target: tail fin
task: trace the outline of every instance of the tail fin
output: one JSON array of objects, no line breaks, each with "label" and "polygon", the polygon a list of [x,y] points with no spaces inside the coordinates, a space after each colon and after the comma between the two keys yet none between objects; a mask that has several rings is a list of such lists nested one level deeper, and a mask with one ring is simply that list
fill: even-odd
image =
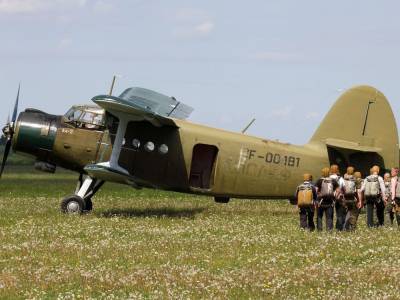
[{"label": "tail fin", "polygon": [[399,140],[396,122],[394,115],[389,103],[384,95],[375,88],[368,86],[357,86],[348,90],[342,94],[328,113],[311,139],[309,144],[322,143],[335,148],[339,148],[367,153],[376,153],[382,157],[385,166],[398,166],[399,162]]}]

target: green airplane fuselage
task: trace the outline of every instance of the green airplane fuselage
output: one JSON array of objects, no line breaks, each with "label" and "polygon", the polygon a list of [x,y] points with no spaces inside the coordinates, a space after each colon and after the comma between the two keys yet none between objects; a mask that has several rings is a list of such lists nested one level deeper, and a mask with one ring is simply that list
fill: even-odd
[{"label": "green airplane fuselage", "polygon": [[[328,114],[308,144],[301,146],[292,145],[213,128],[177,119],[171,119],[175,126],[156,126],[146,121],[129,122],[127,129],[118,164],[136,178],[136,184],[140,186],[208,195],[245,198],[291,198],[304,173],[310,173],[317,180],[321,169],[333,163],[338,164],[343,172],[348,165],[353,165],[366,176],[372,164],[379,164],[383,169],[399,165],[399,152],[397,128],[394,117],[386,98],[371,87],[362,86],[351,89],[342,96]],[[72,122],[61,116],[56,116],[33,110],[29,110],[20,114],[13,143],[14,150],[35,155],[40,160],[82,173],[86,165],[109,160],[116,131],[115,126],[87,126],[83,123]],[[374,106],[370,107],[371,97],[374,97]],[[368,107],[368,115],[364,114]]]}]

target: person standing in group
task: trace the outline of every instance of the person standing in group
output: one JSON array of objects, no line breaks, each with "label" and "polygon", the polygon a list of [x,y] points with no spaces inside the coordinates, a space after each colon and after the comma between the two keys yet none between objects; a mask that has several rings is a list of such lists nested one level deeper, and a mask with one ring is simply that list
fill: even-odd
[{"label": "person standing in group", "polygon": [[396,220],[399,227],[400,225],[400,180],[398,176],[399,170],[398,168],[394,168],[391,173],[392,177],[391,186],[391,199],[393,204],[393,208],[394,214],[396,216]]},{"label": "person standing in group", "polygon": [[304,182],[297,187],[295,195],[296,198],[300,216],[300,228],[309,230],[313,232],[315,228],[314,219],[314,208],[316,204],[317,198],[317,192],[315,187],[312,183],[312,175],[308,174],[304,174],[303,177]]},{"label": "person standing in group", "polygon": [[[361,172],[358,171],[354,173],[354,175],[356,186],[358,201],[357,203],[358,213],[357,219],[358,219],[360,212],[364,205],[364,201],[363,192],[362,193],[363,188],[364,180],[363,180]],[[355,221],[357,222],[357,220]]]},{"label": "person standing in group", "polygon": [[[385,193],[385,197],[387,200],[385,210],[387,214],[390,224],[391,225],[393,225],[394,217],[394,207],[393,203],[394,201],[391,196],[392,192],[391,186],[392,182],[392,178],[394,173],[394,169],[392,169],[391,173],[385,173],[384,175]],[[397,180],[397,174],[396,176],[396,182]]]},{"label": "person standing in group", "polygon": [[354,230],[356,227],[356,223],[358,219],[360,205],[357,190],[356,179],[354,175],[354,168],[350,166],[347,170],[346,174],[344,176],[344,183],[342,191],[343,198],[343,202],[347,211],[345,220],[344,225],[344,229],[348,231]]},{"label": "person standing in group", "polygon": [[344,201],[342,192],[344,185],[344,179],[340,176],[339,172],[339,168],[338,165],[331,165],[330,170],[330,178],[334,180],[338,183],[338,187],[335,191],[335,203],[336,219],[336,223],[335,227],[338,231],[342,231],[344,227],[345,220],[346,214],[346,209],[344,203]]},{"label": "person standing in group", "polygon": [[377,225],[380,226],[384,225],[384,209],[385,205],[384,202],[386,201],[385,196],[385,186],[383,178],[379,176],[380,168],[377,166],[373,166],[371,169],[371,174],[365,178],[363,188],[364,196],[366,204],[367,214],[367,226],[371,227],[375,226],[373,214],[374,214],[374,208],[376,209],[376,213],[378,221]]},{"label": "person standing in group", "polygon": [[338,188],[338,184],[336,180],[329,177],[330,169],[325,167],[322,171],[322,177],[317,181],[316,185],[318,194],[317,223],[317,227],[318,231],[322,231],[323,227],[322,222],[324,214],[325,214],[326,224],[326,230],[330,232],[333,228],[333,213],[334,213],[333,209],[335,198],[335,192]]}]

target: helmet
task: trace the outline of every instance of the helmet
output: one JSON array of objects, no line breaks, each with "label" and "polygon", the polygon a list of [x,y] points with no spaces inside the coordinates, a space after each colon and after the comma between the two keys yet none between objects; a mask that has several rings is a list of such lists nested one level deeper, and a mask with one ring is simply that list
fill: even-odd
[{"label": "helmet", "polygon": [[380,167],[375,165],[375,167],[374,165],[371,169],[372,174],[377,173],[378,175],[380,171]]},{"label": "helmet", "polygon": [[349,175],[353,175],[354,173],[354,167],[350,166],[347,168],[347,174]]},{"label": "helmet", "polygon": [[321,171],[323,177],[329,177],[330,170],[327,166],[325,169],[324,167]]},{"label": "helmet", "polygon": [[339,169],[338,165],[334,164],[332,166],[331,164],[330,170],[330,174],[339,174]]},{"label": "helmet", "polygon": [[312,181],[312,175],[308,173],[305,173],[303,176],[303,180],[306,181]]}]

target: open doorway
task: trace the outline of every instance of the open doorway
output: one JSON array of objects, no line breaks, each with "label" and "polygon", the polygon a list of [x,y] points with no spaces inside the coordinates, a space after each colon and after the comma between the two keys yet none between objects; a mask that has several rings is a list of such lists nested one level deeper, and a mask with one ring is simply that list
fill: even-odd
[{"label": "open doorway", "polygon": [[328,147],[328,153],[330,165],[335,164],[339,166],[340,173],[343,174],[346,172],[346,169],[349,165],[349,163],[346,156],[348,155],[347,150],[343,149],[337,149],[330,147]]},{"label": "open doorway", "polygon": [[385,172],[385,163],[381,155],[375,152],[364,152],[347,149],[328,147],[328,152],[330,164],[337,164],[339,167],[341,175],[345,173],[348,166],[354,166],[356,170],[361,172],[363,176],[368,176],[370,171],[369,171],[372,166],[376,165],[380,166],[382,174]]},{"label": "open doorway", "polygon": [[375,165],[379,166],[381,170],[381,174],[382,176],[385,172],[385,165],[382,156],[374,152],[357,152],[350,155],[350,164],[356,166],[357,166],[358,172],[359,170],[362,174],[362,175],[366,177],[370,174],[370,168]]},{"label": "open doorway", "polygon": [[198,144],[194,146],[193,151],[192,161],[191,165],[190,178],[189,182],[191,187],[195,188],[206,189],[210,189],[213,182],[214,176],[215,163],[218,153],[218,149],[215,145]]}]

